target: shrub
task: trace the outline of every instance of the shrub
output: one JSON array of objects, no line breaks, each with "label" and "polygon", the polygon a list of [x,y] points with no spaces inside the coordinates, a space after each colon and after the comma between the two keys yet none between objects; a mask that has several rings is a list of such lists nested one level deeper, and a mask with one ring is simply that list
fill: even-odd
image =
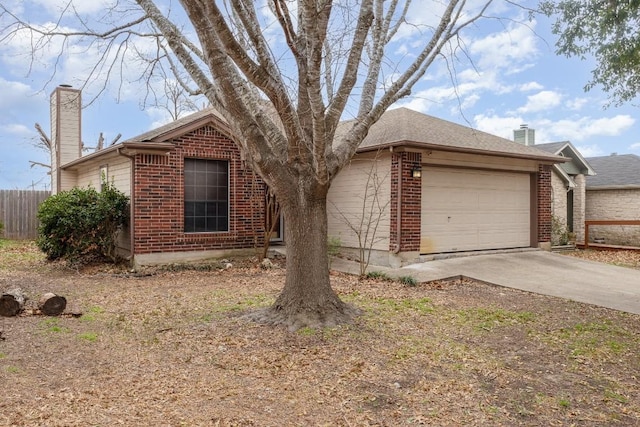
[{"label": "shrub", "polygon": [[556,246],[559,245],[566,245],[569,241],[569,231],[567,226],[564,220],[558,216],[552,215],[552,245]]},{"label": "shrub", "polygon": [[4,224],[1,220],[0,222],[0,236],[2,236],[4,231]]},{"label": "shrub", "polygon": [[365,277],[368,279],[380,280],[385,281],[392,281],[391,277],[386,273],[381,271],[371,271],[366,273]]},{"label": "shrub", "polygon": [[412,276],[406,275],[408,276],[401,276],[398,278],[398,282],[402,284],[410,287],[414,287],[418,285],[417,279],[416,279]]},{"label": "shrub", "polygon": [[331,256],[335,256],[339,255],[341,246],[342,246],[341,239],[338,237],[329,237],[327,243],[327,247],[328,255]]},{"label": "shrub", "polygon": [[38,232],[37,245],[47,256],[49,260],[63,258],[73,262],[88,260],[98,257],[116,261],[116,241],[117,233],[128,222],[128,199],[124,194],[108,183],[104,183],[101,193],[92,188],[77,188],[59,193],[46,199],[40,206],[38,210],[38,217],[40,224]]}]

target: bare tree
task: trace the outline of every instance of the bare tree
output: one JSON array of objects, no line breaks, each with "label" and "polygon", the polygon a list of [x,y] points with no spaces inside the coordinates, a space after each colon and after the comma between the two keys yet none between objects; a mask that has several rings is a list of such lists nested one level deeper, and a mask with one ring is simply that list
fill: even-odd
[{"label": "bare tree", "polygon": [[392,199],[382,195],[384,185],[389,185],[388,179],[390,174],[389,170],[382,174],[378,167],[380,150],[372,160],[367,175],[364,191],[360,197],[359,212],[347,212],[333,202],[333,214],[350,229],[357,238],[359,271],[361,277],[365,275],[371,259],[371,255],[375,245],[383,239],[378,233],[381,222],[389,213],[388,209]]},{"label": "bare tree", "polygon": [[[330,326],[352,321],[358,310],[344,303],[330,287],[327,247],[327,193],[332,180],[353,155],[370,128],[393,103],[408,95],[435,60],[451,50],[445,48],[460,37],[460,31],[482,17],[491,2],[435,1],[420,6],[429,9],[434,22],[412,27],[408,15],[410,0],[267,0],[265,9],[253,0],[179,0],[188,22],[178,20],[181,15],[159,1],[141,0],[126,4],[121,0],[103,16],[104,20],[94,27],[71,6],[65,11],[77,20],[77,30],[64,30],[62,26],[35,27],[0,5],[1,17],[12,22],[0,30],[0,42],[28,30],[35,50],[61,37],[61,50],[74,38],[90,41],[91,47],[102,53],[86,79],[105,74],[116,77],[116,69],[126,67],[126,55],[132,53],[135,39],[155,40],[155,50],[134,52],[146,63],[143,73],[150,83],[159,69],[171,70],[188,94],[203,94],[228,120],[239,148],[276,196],[283,213],[287,229],[287,272],[283,290],[270,308],[253,316],[256,321],[285,325],[290,328]],[[400,29],[420,31],[421,45],[396,63],[390,61]],[[337,133],[339,121],[347,116],[355,120]]]}]

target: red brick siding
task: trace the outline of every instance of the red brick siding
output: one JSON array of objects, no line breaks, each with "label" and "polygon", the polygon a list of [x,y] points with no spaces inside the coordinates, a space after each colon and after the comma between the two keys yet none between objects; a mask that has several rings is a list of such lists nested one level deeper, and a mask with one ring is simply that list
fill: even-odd
[{"label": "red brick siding", "polygon": [[[172,141],[176,146],[165,159],[157,158],[162,156],[136,155],[134,165],[134,254],[224,249],[252,248],[256,243],[260,245],[264,229],[264,183],[243,163],[238,149],[234,142],[211,126],[206,126]],[[184,158],[223,160],[229,161],[229,183],[230,211],[228,232],[206,233],[184,233]]]},{"label": "red brick siding", "polygon": [[[398,196],[402,202],[400,223],[401,235],[399,244],[401,252],[412,251],[418,251],[420,247],[421,217],[421,178],[412,178],[412,169],[421,167],[421,153],[414,153],[403,152],[401,153],[394,153],[392,157],[391,174],[391,223],[390,250],[397,250],[398,246],[398,237],[397,233],[398,221]],[[400,195],[398,189],[398,182],[400,159],[402,157],[402,170],[400,173],[402,180],[401,190],[402,194]]]},{"label": "red brick siding", "polygon": [[552,211],[552,198],[551,175],[551,165],[540,165],[537,177],[537,196],[538,242],[551,242]]}]

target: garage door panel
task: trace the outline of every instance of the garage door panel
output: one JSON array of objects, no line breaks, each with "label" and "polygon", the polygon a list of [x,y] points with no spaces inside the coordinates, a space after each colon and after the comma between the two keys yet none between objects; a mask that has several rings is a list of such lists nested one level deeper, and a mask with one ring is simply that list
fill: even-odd
[{"label": "garage door panel", "polygon": [[441,168],[423,168],[421,253],[432,253],[530,246],[530,179],[528,174]]}]

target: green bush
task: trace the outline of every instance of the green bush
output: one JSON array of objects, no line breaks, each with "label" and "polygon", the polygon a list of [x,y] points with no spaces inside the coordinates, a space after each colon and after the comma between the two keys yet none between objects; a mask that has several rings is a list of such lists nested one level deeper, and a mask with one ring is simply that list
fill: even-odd
[{"label": "green bush", "polygon": [[75,262],[100,258],[105,258],[115,262],[117,258],[116,251],[116,239],[118,231],[127,224],[129,211],[128,206],[128,197],[108,183],[103,183],[103,191],[99,192],[92,188],[77,188],[59,193],[46,199],[40,206],[38,210],[38,216],[40,223],[38,232],[37,245],[47,256],[51,260],[62,258]]},{"label": "green bush", "polygon": [[400,276],[397,281],[406,286],[414,287],[418,285],[417,279],[411,276]]},{"label": "green bush", "polygon": [[367,272],[365,276],[367,279],[371,279],[387,281],[392,281],[391,277],[386,273],[381,271],[377,271],[373,271]]}]

